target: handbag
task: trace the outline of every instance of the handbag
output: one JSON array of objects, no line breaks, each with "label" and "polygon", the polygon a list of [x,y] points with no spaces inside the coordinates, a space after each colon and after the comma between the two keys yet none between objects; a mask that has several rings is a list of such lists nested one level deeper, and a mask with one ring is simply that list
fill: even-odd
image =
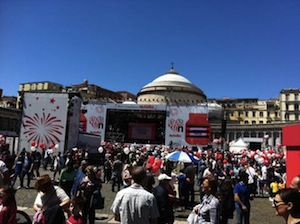
[{"label": "handbag", "polygon": [[92,194],[90,202],[90,208],[99,209],[103,209],[104,207],[105,197],[102,197],[101,193],[99,189],[95,190]]},{"label": "handbag", "polygon": [[38,211],[34,214],[33,219],[33,224],[44,224],[46,223],[46,219],[44,214],[42,210]]},{"label": "handbag", "polygon": [[56,191],[54,189],[50,196],[46,202],[44,202],[44,206],[41,208],[42,209],[38,211],[34,214],[33,219],[33,224],[46,224],[46,220],[45,211],[43,209],[44,207],[49,201],[52,197]]},{"label": "handbag", "polygon": [[196,214],[194,210],[189,214],[189,215],[187,219],[187,222],[190,224],[196,224],[198,219],[198,215]]}]

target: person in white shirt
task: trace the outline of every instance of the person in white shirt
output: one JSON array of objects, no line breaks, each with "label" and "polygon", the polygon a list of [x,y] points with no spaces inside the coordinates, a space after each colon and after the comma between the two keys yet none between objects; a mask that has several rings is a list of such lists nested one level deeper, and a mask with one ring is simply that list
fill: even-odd
[{"label": "person in white shirt", "polygon": [[118,192],[111,207],[111,209],[115,216],[115,220],[122,223],[133,224],[138,223],[149,224],[153,224],[157,223],[157,218],[159,217],[159,213],[156,200],[154,195],[143,188],[147,179],[146,176],[146,170],[142,167],[138,166],[131,169],[131,174],[133,181],[130,186],[119,191]]},{"label": "person in white shirt", "polygon": [[248,186],[250,193],[251,194],[255,196],[257,192],[257,176],[256,171],[253,166],[253,161],[250,161],[246,169],[246,173],[249,175],[248,178]]}]

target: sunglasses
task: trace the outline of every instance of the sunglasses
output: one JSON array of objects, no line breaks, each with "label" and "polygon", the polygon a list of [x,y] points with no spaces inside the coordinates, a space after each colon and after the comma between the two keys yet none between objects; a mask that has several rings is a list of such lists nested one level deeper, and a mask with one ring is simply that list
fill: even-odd
[{"label": "sunglasses", "polygon": [[276,208],[281,205],[285,205],[286,203],[283,201],[279,201],[273,200],[273,204],[275,208],[276,206]]}]

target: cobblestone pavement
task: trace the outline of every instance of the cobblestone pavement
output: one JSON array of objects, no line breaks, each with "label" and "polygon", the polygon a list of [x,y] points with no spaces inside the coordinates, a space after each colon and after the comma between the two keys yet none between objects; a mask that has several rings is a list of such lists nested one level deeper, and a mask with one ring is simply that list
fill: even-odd
[{"label": "cobblestone pavement", "polygon": [[[19,211],[20,210],[24,211],[32,218],[35,212],[34,211],[32,207],[36,196],[37,192],[34,188],[34,186],[35,180],[31,180],[30,187],[29,189],[24,188],[18,189],[16,193],[16,198]],[[96,210],[96,216],[97,220],[95,222],[96,224],[101,223],[120,223],[115,221],[114,222],[113,214],[110,210],[110,206],[111,206],[113,201],[116,194],[116,192],[112,192],[111,189],[111,184],[109,183],[103,183],[102,193],[105,198],[105,208],[101,210]],[[41,174],[45,174],[46,173],[50,175],[51,178],[53,174],[50,170],[45,171],[41,169]],[[184,216],[181,220],[177,220],[175,223],[179,224],[182,223],[186,223],[185,220]],[[16,189],[19,185],[19,181],[17,181],[14,186]],[[26,183],[27,179],[25,177],[24,183]]]},{"label": "cobblestone pavement", "polygon": [[[274,208],[272,208],[271,203],[267,198],[256,198],[252,203],[251,215],[250,216],[251,218],[250,223],[254,224],[258,223],[271,224],[275,223],[279,224],[284,223],[282,217],[276,217]],[[110,209],[110,208],[115,197],[116,193],[111,191],[111,183],[103,183],[102,194],[105,198],[105,208],[101,210],[96,210],[96,216],[97,220],[95,222],[96,224],[103,223],[119,223],[114,221],[113,214]],[[31,218],[34,214],[34,210],[32,208],[37,192],[33,187],[36,180],[31,180],[31,189],[22,188],[16,191],[16,196],[17,204],[19,210],[25,211]],[[176,211],[174,215],[176,220],[174,224],[187,223],[186,219],[191,210],[186,210],[183,212],[178,212]],[[52,171],[45,171],[41,169],[41,174],[48,173],[52,177]],[[229,224],[237,223],[234,218],[233,220],[229,220]],[[15,187],[19,186],[19,182],[17,180]],[[198,199],[199,195],[196,194],[195,197],[196,201]],[[26,177],[24,181],[27,181]]]}]

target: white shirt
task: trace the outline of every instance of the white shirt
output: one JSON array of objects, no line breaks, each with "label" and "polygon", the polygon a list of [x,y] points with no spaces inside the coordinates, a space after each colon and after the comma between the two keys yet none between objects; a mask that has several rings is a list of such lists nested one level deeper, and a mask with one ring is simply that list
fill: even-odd
[{"label": "white shirt", "polygon": [[261,167],[262,176],[263,180],[266,180],[267,178],[267,168],[265,165]]},{"label": "white shirt", "polygon": [[120,220],[122,224],[134,224],[139,223],[148,224],[150,223],[150,219],[154,219],[159,217],[159,213],[156,201],[154,195],[146,191],[142,186],[138,185],[131,185],[131,186],[121,190],[117,194],[112,205],[111,209],[114,214],[120,214]]},{"label": "white shirt", "polygon": [[36,205],[41,208],[45,205],[46,202],[47,206],[52,207],[52,206],[57,204],[57,202],[61,203],[61,202],[66,200],[70,198],[69,197],[62,188],[58,187],[59,186],[54,186],[55,193],[53,191],[46,195],[42,192],[38,192],[38,193],[34,202],[34,205]]},{"label": "white shirt", "polygon": [[250,176],[248,176],[248,184],[253,184],[254,182],[254,177],[256,176],[256,172],[254,168],[250,166],[246,169],[246,173]]}]

